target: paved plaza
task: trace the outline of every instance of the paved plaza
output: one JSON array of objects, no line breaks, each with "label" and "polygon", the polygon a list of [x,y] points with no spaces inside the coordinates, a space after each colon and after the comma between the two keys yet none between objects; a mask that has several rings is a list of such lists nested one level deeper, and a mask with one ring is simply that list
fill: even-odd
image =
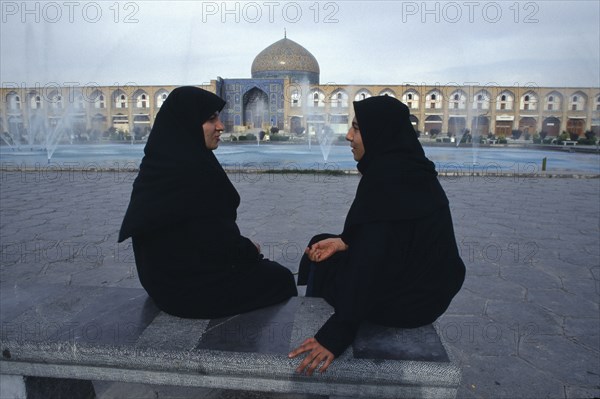
[{"label": "paved plaza", "polygon": [[[600,396],[600,178],[568,178],[473,176],[439,177],[450,199],[457,241],[467,268],[465,284],[447,312],[436,322],[449,350],[461,364],[463,377],[458,396],[462,398],[591,398]],[[139,287],[130,240],[117,245],[117,236],[136,174],[129,171],[65,170],[40,168],[28,172],[0,170],[0,281],[3,286],[27,282],[126,287]],[[264,254],[296,272],[302,251],[311,235],[322,232],[340,233],[359,180],[359,175],[289,174],[264,173],[258,174],[231,173],[230,177],[242,197],[237,219],[242,233],[260,244]],[[298,395],[271,395],[255,393],[97,382],[96,388],[100,398],[182,398],[191,397],[228,398],[305,398]]]}]

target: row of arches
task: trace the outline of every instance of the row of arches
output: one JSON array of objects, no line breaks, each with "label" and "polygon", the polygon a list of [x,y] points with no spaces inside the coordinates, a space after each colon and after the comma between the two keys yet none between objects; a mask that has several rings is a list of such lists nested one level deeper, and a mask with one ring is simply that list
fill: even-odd
[{"label": "row of arches", "polygon": [[[444,122],[441,116],[433,115],[427,117],[422,121],[416,116],[411,114],[410,119],[415,129],[429,135],[446,133],[450,136],[461,136],[468,128],[474,136],[486,136],[492,132],[497,135],[502,135],[509,138],[514,130],[518,130],[525,134],[544,132],[549,136],[556,136],[560,135],[561,120],[556,117],[549,117],[542,120],[540,132],[537,119],[533,117],[523,117],[517,122],[510,120],[496,120],[493,125],[491,119],[486,116],[475,116],[469,120],[465,117],[449,117],[443,130]],[[318,130],[327,124],[337,133],[345,133],[348,127],[348,115],[321,114],[319,115],[310,115],[306,118],[295,116],[291,117],[291,131],[297,133],[303,132],[305,127],[309,130]],[[583,119],[568,118],[565,131],[583,136],[585,124]]]},{"label": "row of arches", "polygon": [[[110,107],[117,109],[125,109],[131,107],[142,109],[149,109],[153,100],[156,107],[160,108],[170,92],[164,89],[158,90],[152,98],[146,91],[139,89],[130,96],[121,89],[116,89],[109,96],[101,90],[96,90],[87,95],[82,92],[72,92],[65,96],[60,90],[54,90],[48,93],[29,92],[24,100],[18,93],[13,91],[8,93],[6,97],[9,112],[21,111],[26,103],[30,109],[42,109],[46,107],[53,109],[63,109],[69,106],[74,109],[85,110],[87,104],[96,109],[104,109]],[[512,91],[505,90],[498,94],[493,101],[490,92],[484,89],[480,90],[471,97],[462,89],[458,89],[452,92],[446,97],[442,90],[434,89],[428,92],[423,97],[416,89],[409,89],[404,92],[400,98],[410,109],[418,109],[422,101],[425,109],[443,109],[444,102],[448,103],[448,109],[465,110],[471,104],[471,109],[484,110],[489,110],[495,101],[496,110],[514,110],[516,98]],[[302,107],[304,100],[307,107],[324,107],[327,103],[334,108],[338,107],[343,108],[348,107],[350,98],[347,90],[343,89],[336,90],[328,97],[323,90],[317,88],[312,90],[303,98],[300,90],[293,90],[290,97],[291,107]],[[553,91],[544,96],[542,105],[544,111],[561,111],[565,103],[565,97],[558,91]],[[519,109],[523,111],[537,111],[540,104],[539,94],[532,90],[523,94],[517,101]],[[587,105],[588,99],[587,95],[580,90],[568,96],[566,103],[568,111],[584,111]],[[393,89],[385,89],[375,94],[364,88],[355,93],[353,100],[358,101],[376,95],[388,95],[393,97],[397,96]],[[600,93],[594,99],[594,110],[600,110]]]},{"label": "row of arches", "polygon": [[[481,136],[486,135],[493,130],[494,134],[509,137],[513,130],[519,130],[523,133],[528,134],[532,134],[538,132],[538,120],[533,117],[523,117],[516,123],[512,120],[496,120],[494,126],[491,126],[491,122],[489,117],[480,115],[472,118],[470,122],[470,126],[467,125],[467,118],[459,116],[449,117],[447,121],[447,133],[452,136],[459,136],[463,133],[465,129],[470,128],[472,134]],[[543,119],[540,132],[544,132],[549,136],[557,136],[560,134],[561,122],[559,118],[551,116]],[[440,116],[432,115],[425,118],[423,126],[424,132],[429,133],[433,131],[438,133],[442,133],[443,120]],[[585,119],[568,118],[565,131],[582,136],[585,130]],[[417,130],[420,122],[416,116],[411,115],[411,121]]]},{"label": "row of arches", "polygon": [[53,116],[44,116],[40,114],[32,114],[25,120],[22,115],[8,115],[6,126],[0,117],[0,131],[6,133],[10,139],[10,144],[17,143],[44,144],[47,131],[52,131],[59,126],[62,131],[67,132],[69,136],[62,139],[81,141],[97,140],[108,134],[107,128],[111,127],[120,132],[136,139],[140,139],[149,134],[153,118],[148,114],[135,114],[131,117],[122,113],[118,113],[109,117],[100,113],[95,113],[88,118],[84,115],[70,115],[66,118]]},{"label": "row of arches", "polygon": [[82,91],[75,91],[65,95],[59,90],[53,90],[47,93],[36,92],[34,91],[27,94],[25,98],[14,91],[9,92],[6,96],[6,102],[8,106],[8,111],[13,113],[17,111],[21,111],[26,104],[32,110],[47,108],[51,110],[57,110],[69,108],[76,110],[84,110],[89,107],[97,109],[105,109],[111,107],[117,109],[125,109],[131,106],[135,108],[144,109],[150,108],[152,100],[159,109],[170,93],[164,89],[158,90],[152,98],[145,90],[138,90],[130,96],[123,90],[117,89],[108,94],[101,90],[95,90],[88,95]]},{"label": "row of arches", "polygon": [[[423,101],[424,109],[444,109],[444,102],[447,102],[449,110],[466,110],[470,105],[473,110],[488,110],[495,104],[496,110],[513,110],[516,105],[523,111],[537,111],[540,104],[540,96],[534,90],[526,91],[518,100],[511,90],[503,90],[493,99],[491,94],[488,90],[482,89],[478,91],[471,97],[463,89],[456,89],[446,97],[442,90],[436,89],[431,90],[423,96],[416,89],[410,89],[403,92],[400,98],[410,109],[418,109]],[[346,89],[338,89],[328,96],[322,89],[314,88],[303,98],[300,90],[293,90],[290,97],[291,107],[302,107],[304,100],[307,107],[323,107],[327,104],[334,108],[339,107],[348,107],[350,96]],[[553,91],[544,96],[542,105],[544,111],[561,111],[566,101],[563,95],[557,91]],[[588,97],[585,93],[578,91],[567,97],[567,105],[569,111],[584,111],[587,105]],[[375,95],[388,95],[396,98],[396,93],[391,89],[385,89],[375,94],[365,88],[357,91],[354,95],[353,101],[359,101]],[[600,93],[594,99],[594,110],[600,110]]]}]

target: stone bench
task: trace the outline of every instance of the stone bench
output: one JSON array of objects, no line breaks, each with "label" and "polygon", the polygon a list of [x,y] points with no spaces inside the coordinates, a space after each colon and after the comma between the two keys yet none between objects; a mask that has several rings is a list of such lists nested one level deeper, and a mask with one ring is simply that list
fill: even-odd
[{"label": "stone bench", "polygon": [[305,339],[313,335],[332,313],[331,307],[319,298],[294,297],[284,303],[244,314],[221,319],[203,320],[182,319],[165,314],[156,308],[143,289],[130,288],[48,285],[0,286],[1,359],[2,397],[95,397],[92,380],[249,390],[253,391],[299,393],[340,397],[391,398],[455,398],[461,375],[460,368],[450,359],[433,325],[408,330],[388,328],[367,324],[363,325],[353,345],[324,374],[316,373],[312,377],[297,375],[294,371],[300,359],[287,359],[288,352]]}]

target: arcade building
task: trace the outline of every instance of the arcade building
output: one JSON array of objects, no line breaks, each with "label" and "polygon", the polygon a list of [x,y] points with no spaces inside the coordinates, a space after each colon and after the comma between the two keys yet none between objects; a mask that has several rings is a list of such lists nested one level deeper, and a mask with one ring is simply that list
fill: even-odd
[{"label": "arcade building", "polygon": [[[422,136],[435,134],[460,135],[467,128],[473,134],[510,136],[513,129],[532,134],[544,132],[549,138],[560,135],[563,131],[583,137],[586,131],[593,131],[600,137],[600,88],[583,87],[451,86],[406,84],[400,85],[344,85],[320,82],[320,68],[317,60],[306,48],[285,37],[267,47],[256,56],[251,65],[251,78],[218,78],[205,85],[198,86],[217,94],[228,102],[221,115],[227,132],[235,135],[268,131],[275,126],[281,134],[299,137],[328,129],[339,135],[345,134],[354,116],[352,102],[372,96],[387,95],[397,97],[410,108],[412,123]],[[61,87],[57,85],[40,87],[11,87],[5,84],[0,90],[0,145],[18,143],[43,144],[46,129],[59,126],[68,128],[70,140],[86,141],[145,139],[164,100],[176,86],[113,86]]]}]

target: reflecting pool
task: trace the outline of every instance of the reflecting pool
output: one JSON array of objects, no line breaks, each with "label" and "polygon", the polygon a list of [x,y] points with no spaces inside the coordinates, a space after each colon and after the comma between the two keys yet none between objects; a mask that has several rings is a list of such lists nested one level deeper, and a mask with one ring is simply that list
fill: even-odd
[{"label": "reflecting pool", "polygon": [[[542,161],[546,157],[547,172],[556,173],[566,172],[571,173],[600,174],[600,156],[596,153],[579,153],[575,152],[504,147],[479,147],[475,151],[469,147],[424,146],[428,158],[436,164],[438,171],[449,173],[455,172],[524,173],[541,173]],[[214,153],[226,169],[245,170],[297,170],[301,169],[320,170],[355,170],[356,163],[353,159],[348,145],[333,145],[325,162],[318,146],[309,147],[305,144],[257,144],[222,143]],[[92,145],[62,145],[57,148],[49,162],[53,167],[74,168],[100,168],[133,169],[138,166],[143,156],[144,144],[94,144]],[[41,149],[22,147],[18,149],[2,145],[0,149],[0,161],[3,167],[33,168],[48,165],[47,154]]]}]

